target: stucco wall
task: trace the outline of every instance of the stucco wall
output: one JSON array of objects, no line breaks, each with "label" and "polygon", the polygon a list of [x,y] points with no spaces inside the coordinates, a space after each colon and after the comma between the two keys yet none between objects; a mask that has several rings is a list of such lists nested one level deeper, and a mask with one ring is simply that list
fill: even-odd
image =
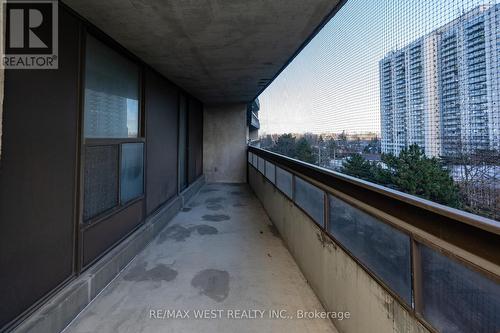
[{"label": "stucco wall", "polygon": [[249,167],[249,181],[251,187],[261,202],[269,216],[279,231],[284,242],[308,281],[327,311],[339,311],[350,312],[350,318],[342,320],[332,320],[339,332],[346,333],[370,332],[377,333],[428,333],[427,329],[420,323],[344,251],[322,233],[320,229],[299,209],[258,172],[253,167]]},{"label": "stucco wall", "polygon": [[247,135],[246,104],[232,104],[230,105],[205,107],[204,112],[203,151],[204,174],[207,182],[220,182],[241,183],[246,181],[246,145]]}]

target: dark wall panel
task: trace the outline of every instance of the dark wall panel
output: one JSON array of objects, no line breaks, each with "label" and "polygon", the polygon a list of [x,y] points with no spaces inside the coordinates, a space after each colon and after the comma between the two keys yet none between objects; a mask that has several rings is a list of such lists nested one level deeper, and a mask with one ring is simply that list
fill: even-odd
[{"label": "dark wall panel", "polygon": [[196,100],[197,99],[190,98],[188,104],[188,180],[190,184],[195,181],[198,177],[202,175],[203,169],[203,104]]},{"label": "dark wall panel", "polygon": [[143,218],[143,200],[139,200],[126,208],[116,213],[104,220],[95,224],[83,231],[83,266],[87,266],[100,256],[105,253],[108,249],[119,241],[138,226]]},{"label": "dark wall panel", "polygon": [[74,252],[74,203],[77,144],[79,45],[79,25],[77,20],[60,7],[59,52],[59,70],[5,70],[5,88],[2,151],[0,169],[0,328],[20,314],[72,275]]},{"label": "dark wall panel", "polygon": [[179,92],[177,88],[162,77],[148,69],[145,76],[145,105],[146,123],[147,157],[146,188],[147,198],[146,205],[148,214],[152,213],[162,204],[177,194],[178,178],[178,164],[177,160],[178,152],[178,130]]}]

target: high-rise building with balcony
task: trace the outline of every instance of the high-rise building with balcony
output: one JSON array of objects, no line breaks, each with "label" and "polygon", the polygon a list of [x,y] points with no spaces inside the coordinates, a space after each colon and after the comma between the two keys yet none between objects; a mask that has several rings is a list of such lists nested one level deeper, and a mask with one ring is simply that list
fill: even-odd
[{"label": "high-rise building with balcony", "polygon": [[380,76],[382,152],[397,154],[404,148],[412,144],[418,144],[428,156],[451,156],[460,152],[471,152],[479,150],[498,150],[500,146],[499,99],[499,63],[500,33],[497,22],[500,18],[500,6],[481,5],[445,25],[418,39],[400,50],[391,52],[379,62]]}]

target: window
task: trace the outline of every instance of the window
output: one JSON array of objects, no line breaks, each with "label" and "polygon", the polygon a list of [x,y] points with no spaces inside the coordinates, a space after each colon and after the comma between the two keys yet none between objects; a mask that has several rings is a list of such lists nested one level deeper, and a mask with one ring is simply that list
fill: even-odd
[{"label": "window", "polygon": [[87,35],[86,42],[84,108],[84,153],[84,196],[83,219],[85,223],[90,223],[112,209],[122,206],[143,195],[144,191],[144,142],[140,131],[141,115],[139,106],[140,76],[139,66],[103,43],[91,35]]},{"label": "window", "polygon": [[121,170],[120,175],[121,179],[120,184],[120,197],[121,203],[125,203],[143,194],[143,190],[144,182],[143,178],[144,168],[143,164],[144,144],[142,143],[125,143],[121,145]]},{"label": "window", "polygon": [[137,138],[139,134],[139,66],[125,58],[93,37],[88,34],[86,44],[84,119],[85,138]]}]

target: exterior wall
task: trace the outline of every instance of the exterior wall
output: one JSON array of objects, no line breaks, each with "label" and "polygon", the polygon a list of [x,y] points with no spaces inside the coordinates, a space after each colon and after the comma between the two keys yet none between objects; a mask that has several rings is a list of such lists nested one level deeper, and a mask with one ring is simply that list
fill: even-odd
[{"label": "exterior wall", "polygon": [[204,111],[204,135],[203,140],[204,172],[207,182],[220,182],[241,183],[246,181],[246,156],[247,124],[246,117],[247,113],[246,104],[233,104],[230,105],[206,107]]},{"label": "exterior wall", "polygon": [[171,156],[178,156],[178,137],[179,89],[159,75],[148,69],[145,76],[145,113],[147,114],[146,123],[147,132],[146,133],[146,178],[148,183],[146,197],[146,214],[149,215],[170,199],[177,195],[178,189],[178,172],[177,159]]},{"label": "exterior wall", "polygon": [[377,333],[401,332],[410,333],[429,333],[427,329],[412,317],[408,311],[393,297],[389,294],[345,252],[325,235],[321,231],[313,221],[260,174],[253,167],[249,167],[249,184],[263,205],[270,218],[279,231],[282,238],[309,283],[327,311],[339,311],[350,312],[350,319],[338,320],[333,320],[334,325],[342,333],[372,332]]},{"label": "exterior wall", "polygon": [[[59,70],[6,70],[3,110],[3,123],[0,131],[2,148],[0,183],[0,269],[0,331],[17,325],[41,306],[59,295],[63,302],[66,295],[57,292],[71,281],[82,275],[111,250],[129,239],[131,234],[142,226],[151,215],[174,202],[183,202],[182,198],[202,179],[203,104],[191,96],[186,95],[189,103],[187,132],[189,133],[188,142],[189,188],[179,195],[177,185],[179,88],[160,75],[96,28],[83,21],[64,5],[59,5]],[[86,141],[83,135],[83,111],[80,101],[84,100],[82,64],[85,49],[83,41],[86,31],[137,65],[144,83],[140,100],[141,118],[140,125],[145,142],[144,153],[144,195],[107,210],[90,223],[83,223]],[[0,97],[4,93],[3,70],[0,74]],[[114,145],[115,141],[111,140],[103,145]]]},{"label": "exterior wall", "polygon": [[203,104],[190,96],[187,103],[188,107],[188,130],[187,128],[188,136],[187,141],[188,147],[187,162],[188,184],[190,184],[197,180],[203,173]]},{"label": "exterior wall", "polygon": [[259,139],[258,132],[260,130],[248,130],[248,140],[253,141],[255,141]]},{"label": "exterior wall", "polygon": [[13,330],[13,333],[49,333],[60,332],[97,296],[122,270],[126,268],[130,261],[152,241],[188,201],[197,193],[204,183],[203,178],[199,178],[196,182],[190,185],[187,189],[147,218],[144,224],[83,274],[78,277],[52,298],[25,321]]},{"label": "exterior wall", "polygon": [[380,93],[381,109],[381,149],[383,153],[388,153],[392,152],[394,147],[393,132],[393,118],[394,108],[392,94],[392,63],[390,58],[386,57],[379,62]]},{"label": "exterior wall", "polygon": [[415,129],[422,135],[423,144],[418,144],[425,149],[424,151],[427,156],[437,156],[441,155],[440,115],[437,64],[438,59],[437,52],[438,35],[432,34],[424,40],[424,57],[423,61],[424,73],[423,81],[424,107],[422,113],[423,123]]},{"label": "exterior wall", "polygon": [[0,297],[0,329],[37,301],[62,284],[74,274],[75,243],[76,179],[78,172],[77,155],[78,117],[79,25],[77,19],[64,10],[60,10],[59,21],[61,27],[59,35],[59,56],[60,64],[58,70],[6,70],[4,87],[2,156],[0,178]]}]

